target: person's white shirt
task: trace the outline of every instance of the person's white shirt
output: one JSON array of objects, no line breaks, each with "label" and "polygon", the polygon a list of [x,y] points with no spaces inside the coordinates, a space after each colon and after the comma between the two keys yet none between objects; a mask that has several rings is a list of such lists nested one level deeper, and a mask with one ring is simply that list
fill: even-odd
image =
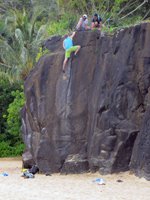
[{"label": "person's white shirt", "polygon": [[82,16],[79,20],[78,25],[77,23],[76,29],[81,29],[79,28],[86,29],[86,27],[88,24],[88,19],[87,18],[85,19],[84,20]]}]

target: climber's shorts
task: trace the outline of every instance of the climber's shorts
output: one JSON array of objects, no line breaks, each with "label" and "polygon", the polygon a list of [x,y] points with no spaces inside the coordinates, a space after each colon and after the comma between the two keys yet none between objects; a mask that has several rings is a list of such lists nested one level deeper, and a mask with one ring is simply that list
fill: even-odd
[{"label": "climber's shorts", "polygon": [[78,49],[78,46],[72,46],[72,47],[67,50],[66,50],[65,54],[65,58],[70,58],[71,53],[74,52]]}]

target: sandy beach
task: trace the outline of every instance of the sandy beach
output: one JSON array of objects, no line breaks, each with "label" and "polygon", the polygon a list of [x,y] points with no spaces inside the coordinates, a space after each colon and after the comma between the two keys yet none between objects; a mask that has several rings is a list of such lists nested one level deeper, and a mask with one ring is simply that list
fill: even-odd
[{"label": "sandy beach", "polygon": [[[137,176],[132,175],[128,172],[110,175],[103,176],[98,173],[88,173],[77,175],[66,175],[54,174],[51,176],[47,176],[40,174],[36,174],[34,179],[25,179],[21,177],[21,170],[22,164],[21,159],[12,158],[0,159],[0,173],[7,172],[9,175],[5,177],[0,176],[0,200],[54,200],[116,200],[150,200],[150,183],[143,178],[139,179]],[[99,185],[93,182],[96,178],[104,178],[106,185]],[[117,182],[117,180],[122,180],[122,182]]]}]

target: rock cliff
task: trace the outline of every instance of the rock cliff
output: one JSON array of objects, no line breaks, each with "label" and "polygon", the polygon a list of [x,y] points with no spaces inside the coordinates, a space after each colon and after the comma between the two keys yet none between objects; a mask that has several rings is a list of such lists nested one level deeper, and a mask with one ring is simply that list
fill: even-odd
[{"label": "rock cliff", "polygon": [[129,169],[139,176],[145,177],[150,180],[150,23],[143,23],[143,24],[128,28],[120,31],[111,36],[106,35],[101,37],[97,31],[78,32],[74,39],[74,44],[80,44],[82,47],[77,57],[72,56],[67,65],[67,79],[63,80],[62,65],[64,57],[64,51],[62,47],[63,38],[56,36],[46,41],[45,46],[50,50],[49,54],[42,57],[39,61],[26,80],[25,85],[26,104],[22,111],[22,122],[23,138],[26,145],[26,152],[23,156],[24,165],[28,165],[28,161],[36,163],[42,172],[80,173],[88,170],[97,171],[104,174],[129,170]]}]

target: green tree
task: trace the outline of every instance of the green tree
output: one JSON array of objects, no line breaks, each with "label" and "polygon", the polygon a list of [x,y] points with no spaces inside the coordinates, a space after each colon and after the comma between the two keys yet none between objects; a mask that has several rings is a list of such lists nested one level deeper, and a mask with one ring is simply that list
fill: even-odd
[{"label": "green tree", "polygon": [[[8,81],[0,80],[0,157],[13,156],[21,155],[24,149],[24,146],[22,142],[20,131],[20,124],[21,126],[20,119],[20,108],[21,110],[23,103],[24,105],[24,96],[19,84],[13,83],[15,84],[10,84]],[[14,123],[11,122],[13,121]]]},{"label": "green tree", "polygon": [[14,90],[16,90],[20,88],[20,85],[16,84],[11,84],[7,81],[0,80],[0,142],[2,137],[2,141],[5,137],[6,139],[6,127],[7,119],[5,118],[3,118],[3,116],[8,114],[7,112],[8,106],[14,99],[15,97],[10,93]]},{"label": "green tree", "polygon": [[13,146],[19,143],[20,143],[21,139],[21,133],[20,129],[21,125],[21,121],[20,112],[22,108],[23,107],[25,102],[24,95],[23,91],[16,90],[11,93],[14,97],[14,101],[10,104],[9,105],[8,110],[7,108],[8,115],[2,116],[5,118],[7,118],[7,137],[11,142],[9,143]]},{"label": "green tree", "polygon": [[3,32],[0,37],[0,66],[1,76],[4,76],[9,77],[10,82],[11,81],[15,81],[24,80],[27,76],[32,67],[34,66],[35,62],[36,55],[38,51],[38,49],[45,36],[45,34],[46,24],[42,25],[38,25],[38,16],[44,11],[42,10],[33,12],[31,18],[29,15],[25,10],[19,11],[21,10],[10,10],[7,17],[2,16],[5,17],[5,26]]}]

